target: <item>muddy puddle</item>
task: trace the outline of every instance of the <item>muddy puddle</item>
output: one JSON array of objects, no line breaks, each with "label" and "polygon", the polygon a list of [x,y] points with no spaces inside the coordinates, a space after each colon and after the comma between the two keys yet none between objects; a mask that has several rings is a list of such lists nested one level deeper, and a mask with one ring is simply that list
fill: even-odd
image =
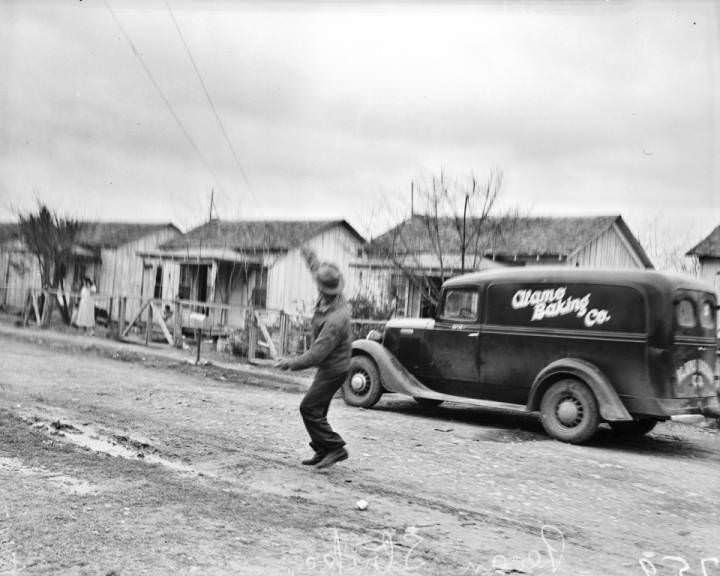
[{"label": "muddy puddle", "polygon": [[23,420],[34,428],[52,437],[57,441],[68,443],[99,453],[135,461],[139,461],[149,464],[158,465],[183,475],[196,476],[214,476],[209,471],[200,471],[190,465],[164,457],[146,441],[133,438],[123,434],[110,434],[98,429],[87,423],[79,424],[64,419],[46,420],[34,414],[24,416]]}]

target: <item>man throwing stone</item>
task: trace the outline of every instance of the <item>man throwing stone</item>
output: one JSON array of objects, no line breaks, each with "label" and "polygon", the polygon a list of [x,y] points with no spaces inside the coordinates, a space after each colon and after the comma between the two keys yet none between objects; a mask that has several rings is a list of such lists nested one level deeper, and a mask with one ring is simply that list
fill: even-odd
[{"label": "man throwing stone", "polygon": [[301,461],[305,465],[314,465],[318,468],[325,468],[348,458],[344,439],[331,428],[326,416],[331,400],[347,378],[351,357],[352,337],[349,307],[342,294],[344,283],[342,274],[336,264],[319,262],[313,250],[303,247],[302,251],[315,280],[319,294],[312,320],[313,343],[303,355],[279,360],[275,366],[285,370],[298,370],[314,366],[318,368],[312,384],[300,404],[300,411],[306,428],[311,440],[310,445],[315,452],[314,457]]}]

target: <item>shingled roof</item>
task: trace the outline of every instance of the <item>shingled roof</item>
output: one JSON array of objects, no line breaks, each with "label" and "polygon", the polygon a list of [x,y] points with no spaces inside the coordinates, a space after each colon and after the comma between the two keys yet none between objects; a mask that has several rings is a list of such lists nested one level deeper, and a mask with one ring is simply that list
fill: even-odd
[{"label": "shingled roof", "polygon": [[686,255],[691,256],[716,258],[720,258],[720,224],[706,237],[694,247],[687,252]]},{"label": "shingled roof", "polygon": [[[80,221],[72,252],[77,256],[94,259],[98,259],[102,249],[115,249],[126,244],[139,240],[144,237],[163,230],[171,230],[180,231],[173,223],[148,223]],[[12,248],[26,251],[27,247],[21,239],[19,226],[17,222],[0,222],[0,244],[14,239],[18,242]]]},{"label": "shingled roof", "polygon": [[162,223],[103,222],[80,222],[79,230],[76,241],[79,245],[90,248],[115,248],[138,240],[148,235],[167,229],[179,230],[174,224],[166,222]]},{"label": "shingled roof", "polygon": [[[478,245],[485,256],[506,257],[530,255],[566,257],[584,246],[616,224],[646,266],[652,267],[652,263],[642,247],[619,215],[592,217],[542,217],[492,218],[482,222]],[[427,229],[424,216],[416,215],[370,242],[368,253],[378,255],[387,254],[395,240],[395,254],[434,252],[433,240]],[[460,252],[460,240],[454,219],[442,218],[438,220],[440,241],[445,253]]]},{"label": "shingled roof", "polygon": [[159,250],[175,250],[200,247],[246,251],[285,251],[299,246],[310,239],[335,226],[341,226],[345,228],[361,242],[366,241],[346,220],[288,221],[268,220],[224,221],[214,220],[198,227],[161,245]]}]

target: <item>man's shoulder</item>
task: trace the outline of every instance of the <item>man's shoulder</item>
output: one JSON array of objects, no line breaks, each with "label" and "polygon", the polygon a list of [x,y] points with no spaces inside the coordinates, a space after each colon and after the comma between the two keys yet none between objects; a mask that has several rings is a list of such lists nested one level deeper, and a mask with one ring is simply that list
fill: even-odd
[{"label": "man's shoulder", "polygon": [[332,308],[329,312],[328,316],[338,321],[349,322],[351,318],[351,310],[350,305],[346,302],[342,302]]}]

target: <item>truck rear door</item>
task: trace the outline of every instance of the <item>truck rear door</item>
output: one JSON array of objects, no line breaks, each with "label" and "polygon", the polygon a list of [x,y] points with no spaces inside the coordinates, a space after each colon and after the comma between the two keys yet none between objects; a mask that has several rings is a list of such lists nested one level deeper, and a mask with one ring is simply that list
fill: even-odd
[{"label": "truck rear door", "polygon": [[676,295],[674,307],[675,316],[674,323],[674,342],[673,359],[676,377],[674,384],[674,397],[679,398],[709,397],[717,394],[716,364],[717,334],[716,301],[712,293],[692,290],[679,290]]}]

